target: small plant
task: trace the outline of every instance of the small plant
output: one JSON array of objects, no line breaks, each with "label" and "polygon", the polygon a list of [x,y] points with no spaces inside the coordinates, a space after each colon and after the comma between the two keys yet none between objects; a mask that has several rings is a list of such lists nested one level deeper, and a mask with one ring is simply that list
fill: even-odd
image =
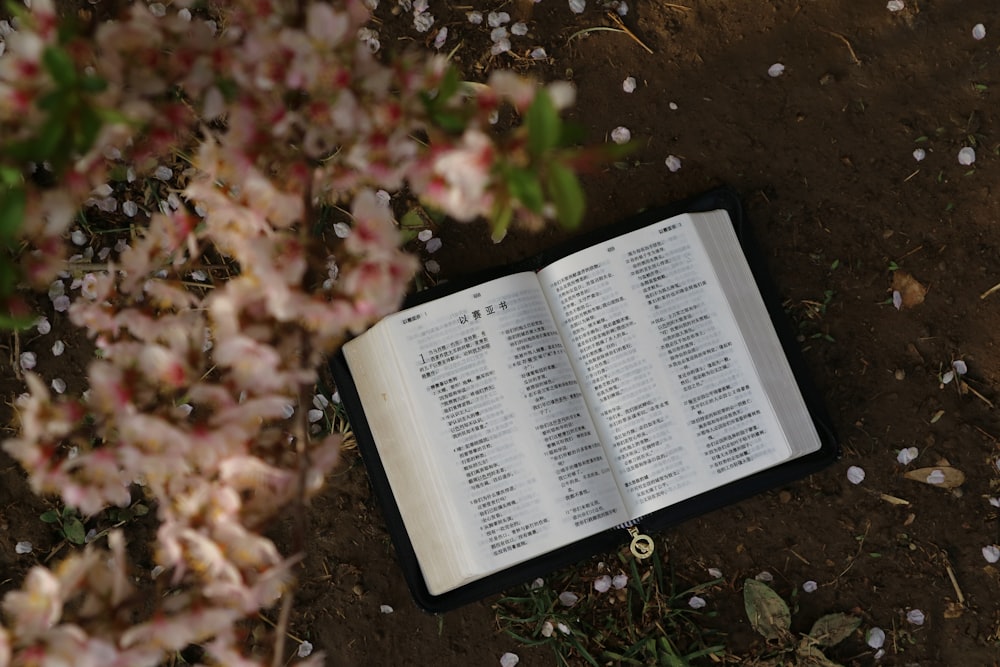
[{"label": "small plant", "polygon": [[826,657],[824,649],[834,646],[849,637],[860,626],[861,618],[842,613],[828,614],[817,620],[808,634],[797,639],[791,631],[791,613],[787,604],[776,592],[764,583],[755,579],[746,579],[744,589],[744,603],[747,616],[753,628],[776,648],[754,664],[760,667],[840,667],[837,663]]},{"label": "small plant", "polygon": [[70,543],[77,545],[83,545],[86,540],[86,529],[76,510],[71,507],[65,506],[60,510],[52,509],[45,512],[39,517],[44,523],[52,524],[56,524],[56,529],[59,534]]},{"label": "small plant", "polygon": [[698,624],[698,617],[714,615],[695,610],[689,603],[692,597],[719,583],[718,579],[679,591],[672,576],[665,573],[660,559],[654,556],[650,565],[641,567],[633,557],[619,554],[622,571],[612,578],[607,572],[598,576],[581,576],[579,568],[556,574],[549,585],[537,580],[524,594],[505,597],[496,605],[497,619],[502,630],[525,646],[550,645],[556,656],[556,664],[562,667],[570,665],[574,656],[595,667],[606,664],[678,667],[700,664],[697,660],[708,657],[716,660],[724,654],[724,644],[709,645],[705,636],[708,632]]}]

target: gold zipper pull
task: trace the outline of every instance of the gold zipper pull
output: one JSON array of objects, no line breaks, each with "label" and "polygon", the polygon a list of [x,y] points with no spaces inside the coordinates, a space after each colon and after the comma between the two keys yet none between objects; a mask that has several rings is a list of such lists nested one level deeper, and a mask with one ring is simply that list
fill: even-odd
[{"label": "gold zipper pull", "polygon": [[630,545],[630,551],[637,559],[642,560],[649,558],[653,554],[654,548],[654,541],[647,535],[640,533],[637,527],[630,525],[627,529],[632,538]]}]

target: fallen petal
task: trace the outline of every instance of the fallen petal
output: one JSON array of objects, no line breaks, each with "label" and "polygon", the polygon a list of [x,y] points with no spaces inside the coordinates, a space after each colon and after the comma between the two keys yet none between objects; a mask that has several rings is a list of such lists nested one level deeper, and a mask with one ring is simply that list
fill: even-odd
[{"label": "fallen petal", "polygon": [[857,466],[850,466],[847,472],[847,479],[853,484],[860,484],[865,478],[865,471],[861,468]]}]

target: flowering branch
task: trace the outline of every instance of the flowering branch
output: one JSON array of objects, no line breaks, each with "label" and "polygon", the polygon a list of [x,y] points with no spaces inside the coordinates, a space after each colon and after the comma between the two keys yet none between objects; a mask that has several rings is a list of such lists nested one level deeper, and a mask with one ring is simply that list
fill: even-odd
[{"label": "flowering branch", "polygon": [[[513,222],[535,225],[556,217],[573,224],[582,216],[582,192],[567,164],[580,157],[558,115],[574,98],[568,83],[542,87],[509,73],[495,72],[485,85],[464,85],[445,59],[406,54],[382,63],[359,37],[370,15],[362,1],[231,0],[209,15],[181,0],[158,16],[144,3],[132,3],[122,15],[80,34],[61,25],[51,0],[33,0],[30,12],[20,12],[0,64],[0,254],[28,244],[19,269],[0,270],[0,312],[7,324],[23,322],[24,309],[12,287],[20,279],[44,289],[64,267],[65,235],[78,209],[97,192],[106,197],[109,177],[123,166],[142,174],[178,154],[190,156],[176,204],[153,214],[105,271],[86,274],[69,317],[93,338],[101,355],[88,366],[89,390],[80,397],[53,397],[37,375],[26,375],[29,392],[16,401],[22,431],[2,446],[26,468],[33,491],[54,494],[86,515],[132,503],[131,484],[141,484],[157,506],[156,581],[175,591],[150,612],[138,604],[121,532],[110,533],[107,552],[92,545],[53,569],[32,568],[21,590],[5,596],[0,634],[0,667],[46,660],[80,664],[156,665],[189,644],[202,644],[214,665],[264,665],[242,654],[237,623],[283,599],[272,665],[284,661],[283,637],[291,607],[295,564],[306,544],[305,505],[338,460],[339,435],[311,442],[304,407],[323,356],[399,306],[418,264],[402,251],[392,211],[374,190],[409,191],[458,220],[491,217],[498,240]],[[318,209],[342,203],[350,207],[350,235],[327,248],[311,235]],[[206,293],[189,289],[185,279],[209,249],[240,269]],[[292,556],[285,558],[261,531],[289,504],[297,510]],[[520,114],[526,123],[500,135],[491,126],[505,106]],[[321,664],[319,653],[299,664]]]}]

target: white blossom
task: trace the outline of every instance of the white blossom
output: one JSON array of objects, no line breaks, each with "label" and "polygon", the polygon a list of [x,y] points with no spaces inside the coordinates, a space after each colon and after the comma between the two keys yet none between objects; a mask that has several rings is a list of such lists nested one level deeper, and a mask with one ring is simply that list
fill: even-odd
[{"label": "white blossom", "polygon": [[699,596],[693,596],[688,600],[688,605],[693,609],[701,609],[705,607],[707,603],[704,599]]},{"label": "white blossom", "polygon": [[582,13],[586,7],[586,0],[569,0],[569,7],[572,12],[578,14]]},{"label": "white blossom", "polygon": [[528,32],[528,27],[525,23],[521,22],[517,22],[511,26],[510,30],[513,35],[520,36],[525,36]]},{"label": "white blossom", "polygon": [[542,627],[540,631],[543,637],[551,637],[555,628],[551,622],[547,620],[543,622]]},{"label": "white blossom", "polygon": [[35,326],[39,334],[45,335],[51,331],[51,324],[46,317],[42,316],[37,319],[35,323]]},{"label": "white blossom", "polygon": [[335,235],[339,238],[347,238],[351,233],[351,229],[349,225],[343,222],[339,222],[334,224],[334,231]]},{"label": "white blossom", "polygon": [[61,356],[65,350],[65,345],[62,340],[57,340],[52,346],[51,351],[54,356]]},{"label": "white blossom", "polygon": [[982,553],[985,560],[990,563],[997,563],[1000,559],[1000,548],[996,545],[987,545],[982,548]]},{"label": "white blossom", "polygon": [[619,574],[612,578],[612,585],[616,590],[620,590],[624,588],[627,584],[628,578],[626,574]]},{"label": "white blossom", "polygon": [[894,12],[898,12],[904,9],[905,6],[903,0],[889,0],[886,6],[889,11]]},{"label": "white blossom", "polygon": [[63,394],[66,389],[66,385],[65,381],[60,378],[54,378],[50,383],[53,390],[58,394]]},{"label": "white blossom", "polygon": [[622,86],[624,92],[628,93],[632,93],[636,88],[636,81],[634,77],[629,76],[624,79]]},{"label": "white blossom", "polygon": [[443,47],[447,39],[448,35],[448,28],[445,26],[439,29],[435,37],[434,42],[434,48],[439,49]]},{"label": "white blossom", "polygon": [[721,570],[717,568],[712,567],[707,569],[708,575],[714,579],[722,578],[723,574]]},{"label": "white blossom", "polygon": [[308,641],[302,641],[299,645],[297,652],[297,656],[301,658],[308,657],[312,653],[313,649],[313,645]]},{"label": "white blossom", "polygon": [[425,269],[432,274],[436,274],[440,272],[440,264],[435,260],[428,260],[424,265]]},{"label": "white blossom", "polygon": [[510,22],[511,18],[508,12],[490,12],[487,17],[487,23],[489,27],[494,28],[505,25],[505,24]]},{"label": "white blossom", "polygon": [[847,479],[853,484],[860,484],[865,478],[865,471],[861,468],[857,466],[850,466],[847,471]]},{"label": "white blossom", "polygon": [[440,238],[435,237],[431,239],[427,242],[425,247],[428,253],[433,253],[437,251],[441,248],[443,244]]},{"label": "white blossom", "polygon": [[30,553],[33,549],[33,544],[29,541],[18,541],[15,546],[15,553],[23,555]]},{"label": "white blossom", "polygon": [[631,138],[631,134],[629,129],[623,126],[619,126],[612,130],[611,135],[612,141],[617,144],[626,144]]},{"label": "white blossom", "polygon": [[816,591],[818,587],[817,583],[813,580],[809,580],[804,582],[802,586],[803,591],[807,593],[812,593]]},{"label": "white blossom", "polygon": [[961,165],[968,166],[972,164],[976,161],[976,153],[974,148],[970,147],[963,147],[958,154],[958,160]]},{"label": "white blossom", "polygon": [[537,60],[541,60],[547,58],[547,53],[544,48],[539,47],[532,50],[529,55],[533,59]]},{"label": "white blossom", "polygon": [[387,604],[383,604],[381,605],[380,606],[380,613],[385,614],[390,614],[394,612],[394,611],[393,607]]},{"label": "white blossom", "polygon": [[767,72],[770,77],[775,78],[781,76],[785,70],[785,66],[781,63],[774,63],[768,68]]},{"label": "white blossom", "polygon": [[433,236],[433,231],[429,229],[424,229],[419,232],[417,236],[420,241],[425,243],[430,240]]},{"label": "white blossom", "polygon": [[670,172],[676,172],[680,170],[682,166],[681,160],[676,156],[671,154],[667,156],[665,160],[665,164]]},{"label": "white blossom", "polygon": [[931,473],[929,473],[926,479],[927,483],[936,485],[944,483],[945,479],[945,476],[942,470],[938,469],[934,469]]},{"label": "white blossom", "polygon": [[569,591],[567,591],[560,593],[558,600],[563,606],[570,607],[577,603],[579,599],[579,596]]},{"label": "white blossom", "polygon": [[913,158],[919,162],[924,160],[926,156],[926,152],[923,148],[918,148],[913,151]]},{"label": "white blossom", "polygon": [[37,358],[34,352],[29,351],[21,353],[19,360],[20,365],[23,370],[32,370],[36,366]]},{"label": "white blossom", "polygon": [[984,39],[986,35],[986,31],[985,27],[982,23],[978,23],[973,27],[972,32],[973,39],[980,40]]},{"label": "white blossom", "polygon": [[604,593],[611,589],[611,577],[608,575],[603,575],[596,578],[593,585],[594,589],[599,593]]},{"label": "white blossom", "polygon": [[466,15],[469,22],[475,25],[481,24],[483,20],[483,16],[481,12],[477,11],[469,11]]},{"label": "white blossom", "polygon": [[317,409],[310,409],[307,414],[307,419],[309,423],[315,423],[320,421],[324,416],[323,410]]},{"label": "white blossom", "polygon": [[866,642],[871,648],[878,649],[884,645],[885,639],[885,633],[880,627],[873,627],[866,633]]},{"label": "white blossom", "polygon": [[75,229],[71,234],[71,240],[74,244],[78,246],[82,246],[86,244],[88,240],[87,235],[83,231],[79,229]]},{"label": "white blossom", "polygon": [[501,667],[515,667],[519,662],[519,658],[516,654],[509,652],[505,652],[500,658],[499,662]]},{"label": "white blossom", "polygon": [[173,177],[173,173],[172,169],[166,166],[161,165],[156,168],[153,174],[154,178],[164,181],[169,181]]},{"label": "white blossom", "polygon": [[925,616],[923,612],[919,609],[912,609],[907,612],[906,618],[909,623],[919,626],[924,624],[925,620]]},{"label": "white blossom", "polygon": [[919,451],[917,447],[911,447],[901,449],[897,456],[897,461],[903,465],[907,465],[917,458]]},{"label": "white blossom", "polygon": [[772,573],[766,570],[759,573],[755,576],[756,580],[764,582],[772,582],[774,578]]}]

